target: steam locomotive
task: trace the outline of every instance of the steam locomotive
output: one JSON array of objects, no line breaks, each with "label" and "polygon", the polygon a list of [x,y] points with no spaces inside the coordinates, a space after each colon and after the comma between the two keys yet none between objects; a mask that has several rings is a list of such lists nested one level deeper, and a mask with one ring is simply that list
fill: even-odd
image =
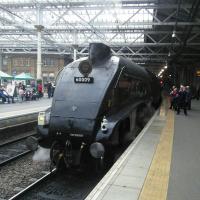
[{"label": "steam locomotive", "polygon": [[87,163],[88,159],[102,162],[106,162],[114,153],[115,146],[126,145],[132,141],[137,135],[136,129],[143,127],[146,122],[146,118],[152,107],[157,108],[160,102],[160,87],[156,77],[150,72],[125,58],[112,55],[110,47],[101,43],[91,43],[89,47],[89,57],[77,60],[67,65],[58,75],[56,86],[51,108],[44,112],[40,112],[38,118],[38,125],[37,129],[40,136],[38,142],[40,146],[50,149],[50,157],[53,164],[57,165],[62,159],[67,167],[79,166],[83,163]]}]

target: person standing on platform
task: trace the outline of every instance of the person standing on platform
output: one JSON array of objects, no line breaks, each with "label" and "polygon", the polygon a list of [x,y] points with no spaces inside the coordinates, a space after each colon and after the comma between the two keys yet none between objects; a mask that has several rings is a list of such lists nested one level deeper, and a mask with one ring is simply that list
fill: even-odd
[{"label": "person standing on platform", "polygon": [[55,96],[54,95],[55,87],[55,82],[52,83],[52,84],[51,97]]},{"label": "person standing on platform", "polygon": [[171,98],[170,101],[170,109],[172,109],[176,110],[177,108],[177,102],[176,101],[178,92],[176,87],[174,86],[173,85],[172,90],[170,93]]},{"label": "person standing on platform", "polygon": [[39,97],[40,99],[43,95],[42,90],[42,83],[39,83],[37,89],[38,89]]},{"label": "person standing on platform", "polygon": [[26,89],[26,86],[22,83],[22,88],[25,92]]},{"label": "person standing on platform", "polygon": [[186,98],[187,94],[184,86],[182,84],[180,87],[180,91],[178,92],[177,103],[177,114],[180,114],[180,109],[182,108],[184,111],[184,113],[187,117],[187,111]]},{"label": "person standing on platform", "polygon": [[52,86],[51,82],[48,82],[47,87],[48,98],[52,97],[51,96],[52,90]]},{"label": "person standing on platform", "polygon": [[190,91],[190,87],[188,86],[186,86],[186,99],[187,109],[190,110],[191,110],[191,102],[192,96]]},{"label": "person standing on platform", "polygon": [[172,109],[173,99],[173,94],[172,96],[175,86],[171,86],[173,87],[170,89],[170,107],[168,108]]},{"label": "person standing on platform", "polygon": [[22,86],[20,86],[18,91],[19,95],[19,102],[22,103],[24,98],[24,91]]}]

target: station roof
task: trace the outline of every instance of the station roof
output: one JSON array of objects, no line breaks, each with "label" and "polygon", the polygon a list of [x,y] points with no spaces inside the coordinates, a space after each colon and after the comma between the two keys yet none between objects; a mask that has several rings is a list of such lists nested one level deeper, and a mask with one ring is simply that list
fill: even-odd
[{"label": "station roof", "polygon": [[19,54],[23,53],[32,54],[36,54],[37,50],[37,32],[38,28],[42,28],[42,54],[49,54],[70,55],[75,48],[80,56],[84,56],[88,54],[88,47],[90,42],[102,42],[112,47],[113,54],[122,55],[130,58],[139,64],[155,68],[163,66],[168,62],[193,63],[198,63],[200,59],[200,7],[199,9],[200,0],[67,0],[1,0],[0,5],[0,51],[4,54]]}]

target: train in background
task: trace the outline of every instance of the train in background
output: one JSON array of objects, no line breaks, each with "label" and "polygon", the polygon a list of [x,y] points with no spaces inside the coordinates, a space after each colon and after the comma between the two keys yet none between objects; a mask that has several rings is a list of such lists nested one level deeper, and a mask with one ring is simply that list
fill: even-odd
[{"label": "train in background", "polygon": [[40,112],[38,118],[38,125],[37,129],[40,136],[38,142],[40,146],[50,149],[50,157],[53,165],[57,165],[61,159],[67,167],[80,166],[93,160],[102,163],[109,161],[114,154],[115,148],[119,146],[128,145],[139,133],[135,130],[142,129],[145,124],[152,114],[152,108],[156,109],[160,105],[161,99],[161,94],[159,81],[152,73],[123,57],[113,56],[110,47],[101,43],[91,43],[89,47],[89,57],[77,60],[67,65],[58,75],[56,86],[51,108],[44,112]]}]

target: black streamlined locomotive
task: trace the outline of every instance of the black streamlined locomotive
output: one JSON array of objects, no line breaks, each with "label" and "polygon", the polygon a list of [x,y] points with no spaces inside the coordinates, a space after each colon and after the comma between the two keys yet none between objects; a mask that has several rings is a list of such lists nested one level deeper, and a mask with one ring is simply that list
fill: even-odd
[{"label": "black streamlined locomotive", "polygon": [[[112,154],[114,147],[127,144],[137,136],[136,129],[144,127],[145,119],[149,112],[151,105],[155,107],[159,106],[160,100],[160,93],[159,84],[154,76],[143,68],[123,57],[112,56],[110,47],[100,43],[91,43],[89,49],[89,57],[77,60],[67,65],[58,75],[56,87],[51,108],[44,112],[39,113],[38,120],[38,132],[40,136],[39,145],[45,148],[50,148],[50,157],[52,162],[56,164],[58,160],[63,159],[67,167],[76,166],[87,161],[88,158],[96,160],[104,160]],[[156,91],[153,87],[157,87]]]}]

